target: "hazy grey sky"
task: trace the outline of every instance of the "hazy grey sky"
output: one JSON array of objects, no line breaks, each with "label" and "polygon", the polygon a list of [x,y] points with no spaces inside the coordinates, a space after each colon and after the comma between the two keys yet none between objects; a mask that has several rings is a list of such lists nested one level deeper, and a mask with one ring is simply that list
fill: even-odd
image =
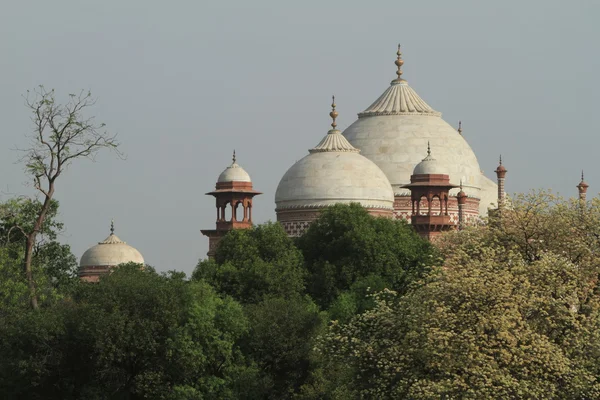
[{"label": "hazy grey sky", "polygon": [[215,227],[214,198],[203,195],[214,187],[217,176],[229,163],[235,147],[239,163],[250,173],[256,189],[265,193],[255,199],[254,216],[256,223],[274,219],[274,192],[282,174],[328,132],[330,95],[336,94],[339,127],[343,129],[386,89],[394,75],[396,43],[403,43],[404,76],[418,93],[453,126],[462,118],[464,133],[487,176],[493,178],[499,152],[508,170],[506,188],[510,193],[545,187],[572,196],[583,167],[592,194],[600,190],[597,149],[600,144],[600,97],[596,78],[600,62],[600,1],[539,0],[535,1],[242,1],[58,0],[18,1],[0,0],[0,112],[2,145],[0,151],[0,201],[17,194],[33,193],[14,150],[32,127],[21,95],[40,84],[56,89],[59,96],[87,88],[99,99],[92,112],[119,136],[126,161],[104,152],[95,162],[79,161],[59,180],[56,197],[61,203],[61,217],[67,228],[61,240],[70,244],[76,256],[108,235],[111,216],[115,218],[117,235],[140,250],[148,263],[162,270],[176,269],[190,273],[206,252],[208,240],[199,231]]}]

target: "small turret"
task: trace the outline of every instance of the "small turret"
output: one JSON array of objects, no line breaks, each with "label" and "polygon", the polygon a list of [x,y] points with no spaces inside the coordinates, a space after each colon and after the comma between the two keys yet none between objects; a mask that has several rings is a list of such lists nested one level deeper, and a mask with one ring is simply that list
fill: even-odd
[{"label": "small turret", "polygon": [[581,180],[580,182],[577,186],[579,194],[579,198],[582,202],[586,202],[586,198],[587,190],[589,186],[584,180],[584,172],[582,171],[581,176]]},{"label": "small turret", "polygon": [[420,163],[416,165],[411,176],[411,183],[401,187],[410,189],[411,193],[412,213],[411,222],[416,231],[424,238],[430,240],[434,240],[441,233],[455,228],[456,224],[452,222],[448,211],[449,191],[457,186],[450,184],[449,176],[443,168],[432,155],[430,146],[428,142],[427,155]]},{"label": "small turret", "polygon": [[233,229],[247,229],[252,227],[252,215],[253,197],[262,193],[255,191],[249,175],[243,168],[238,165],[236,155],[234,149],[232,161],[232,164],[223,171],[218,178],[215,190],[206,194],[215,196],[217,214],[216,225],[216,229],[212,230],[201,230],[202,234],[209,237],[209,250],[207,255],[211,258],[214,257],[217,244],[226,233]]},{"label": "small turret", "polygon": [[499,165],[494,172],[497,174],[498,198],[498,208],[500,209],[504,207],[505,199],[505,177],[508,170],[503,166],[502,161],[502,157],[501,155],[499,161]]}]

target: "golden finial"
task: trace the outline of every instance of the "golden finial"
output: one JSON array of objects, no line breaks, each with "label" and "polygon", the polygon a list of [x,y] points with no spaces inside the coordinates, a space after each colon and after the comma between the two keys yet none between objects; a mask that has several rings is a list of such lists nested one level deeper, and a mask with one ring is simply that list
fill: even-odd
[{"label": "golden finial", "polygon": [[115,234],[114,233],[114,219],[111,219],[111,229],[110,227],[111,235]]},{"label": "golden finial", "polygon": [[236,153],[234,148],[233,153],[232,160],[235,165],[236,162]]},{"label": "golden finial", "polygon": [[457,130],[460,135],[462,135],[462,124],[460,120],[459,119],[458,128]]},{"label": "golden finial", "polygon": [[499,165],[502,165],[502,157],[500,153],[499,160]]},{"label": "golden finial", "polygon": [[581,176],[581,181],[584,182],[584,172],[582,169]]},{"label": "golden finial", "polygon": [[428,143],[427,155],[429,156],[431,155],[430,144],[429,140]]},{"label": "golden finial", "polygon": [[398,43],[397,58],[395,61],[395,65],[397,66],[397,71],[396,73],[397,77],[395,81],[393,82],[398,82],[405,81],[405,80],[401,78],[402,72],[403,74],[402,69],[401,69],[404,63],[404,62],[401,57],[402,52],[401,54],[400,48],[401,50],[401,45],[399,44]]},{"label": "golden finial", "polygon": [[337,125],[336,123],[336,119],[338,116],[339,115],[337,111],[336,112],[335,96],[332,96],[332,105],[331,103],[332,110],[329,114],[333,121],[331,125],[334,130],[335,130]]}]

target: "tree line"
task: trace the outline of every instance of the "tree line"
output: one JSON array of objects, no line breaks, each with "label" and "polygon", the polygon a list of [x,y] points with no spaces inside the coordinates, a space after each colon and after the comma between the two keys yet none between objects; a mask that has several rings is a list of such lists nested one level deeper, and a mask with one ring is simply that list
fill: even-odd
[{"label": "tree line", "polygon": [[290,239],[277,222],[229,232],[219,243],[214,260],[201,260],[190,277],[176,271],[158,273],[152,266],[120,265],[96,284],[81,283],[77,276],[77,262],[68,245],[57,240],[63,226],[58,218],[59,203],[54,199],[54,182],[70,162],[106,147],[116,149],[116,139],[81,113],[93,101],[89,95],[75,96],[63,107],[43,87],[29,104],[34,116],[33,145],[26,152],[26,169],[40,194],[38,198],[16,197],[0,202],[0,397],[8,399],[298,399],[600,399],[600,258],[600,200],[566,200],[544,191],[514,196],[507,207],[491,214],[484,224],[443,235],[434,245],[422,239],[403,221],[372,217],[357,204],[332,206],[324,210],[302,237]]}]

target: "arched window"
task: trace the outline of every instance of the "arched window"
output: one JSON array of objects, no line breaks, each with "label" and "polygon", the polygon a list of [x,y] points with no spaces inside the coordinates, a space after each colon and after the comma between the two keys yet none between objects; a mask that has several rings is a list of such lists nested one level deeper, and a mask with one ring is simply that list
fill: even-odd
[{"label": "arched window", "polygon": [[235,206],[234,220],[237,221],[243,221],[243,206],[241,201],[238,201]]},{"label": "arched window", "polygon": [[442,215],[442,203],[440,200],[439,196],[435,195],[432,199],[431,210],[431,215]]},{"label": "arched window", "polygon": [[224,204],[224,207],[225,215],[224,220],[227,221],[231,221],[232,213],[231,207],[231,203],[229,201]]},{"label": "arched window", "polygon": [[419,215],[428,215],[429,206],[427,198],[425,195],[422,195],[419,200],[419,205],[418,203],[419,209]]}]

